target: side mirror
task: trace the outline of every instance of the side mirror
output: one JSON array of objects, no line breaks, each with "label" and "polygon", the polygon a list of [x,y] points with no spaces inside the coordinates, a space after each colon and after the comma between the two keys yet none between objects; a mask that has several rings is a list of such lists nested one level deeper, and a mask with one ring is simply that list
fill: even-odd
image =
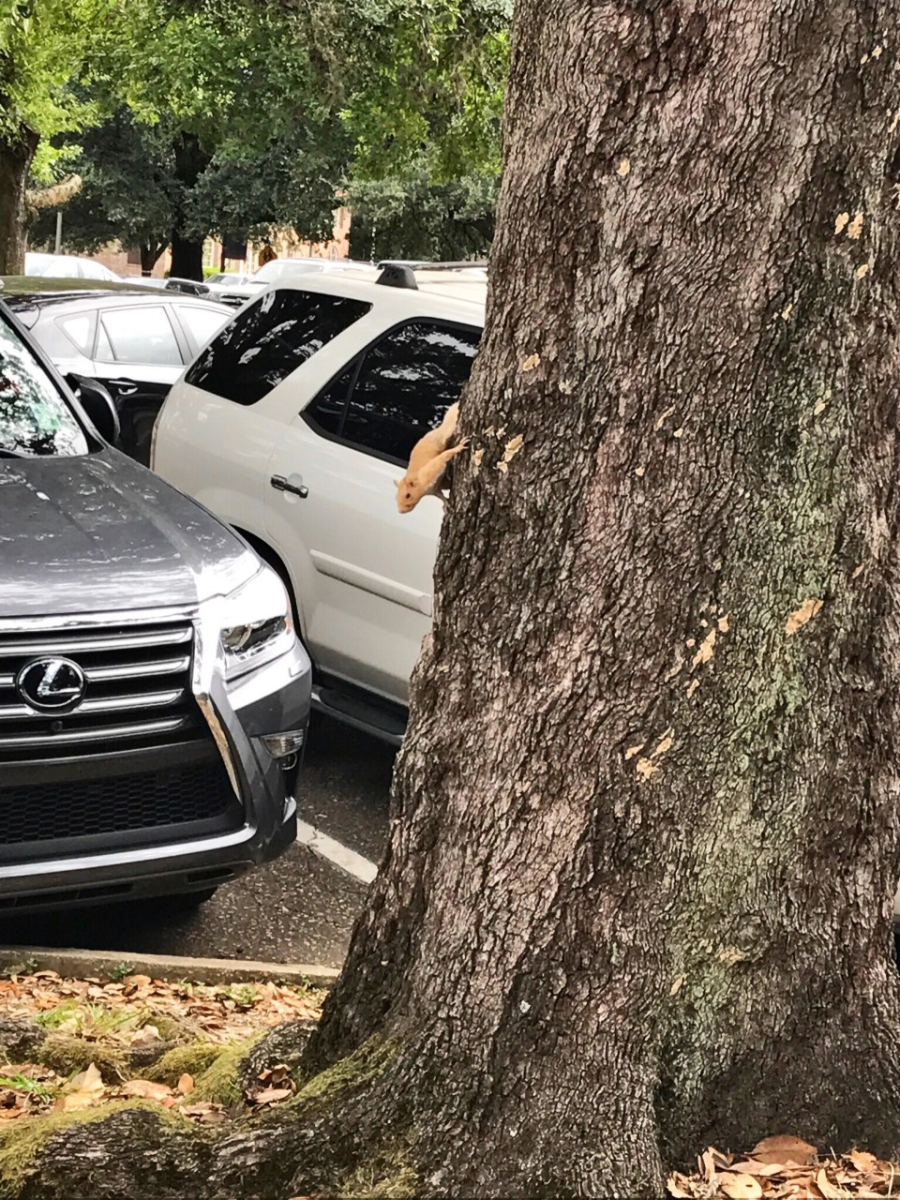
[{"label": "side mirror", "polygon": [[119,416],[114,400],[106,387],[96,379],[70,374],[67,379],[83,409],[97,431],[106,441],[114,445],[119,443],[121,431]]}]

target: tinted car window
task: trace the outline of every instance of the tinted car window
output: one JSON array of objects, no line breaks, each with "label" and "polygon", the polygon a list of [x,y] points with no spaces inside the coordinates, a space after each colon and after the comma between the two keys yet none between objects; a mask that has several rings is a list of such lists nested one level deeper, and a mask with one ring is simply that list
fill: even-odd
[{"label": "tinted car window", "polygon": [[47,372],[12,328],[0,318],[0,456],[75,455],[88,453],[88,445],[84,434]]},{"label": "tinted car window", "polygon": [[394,330],[365,353],[339,435],[349,443],[402,463],[407,461],[412,448],[424,432],[439,425],[448,407],[457,400],[469,376],[480,338],[479,330],[418,321]]},{"label": "tinted car window", "polygon": [[97,360],[170,366],[182,364],[182,357],[168,315],[163,306],[115,309],[101,312],[101,335],[98,339]]},{"label": "tinted car window", "polygon": [[221,313],[208,309],[184,305],[178,305],[178,314],[183,324],[187,329],[197,346],[204,346],[221,328],[231,317],[231,312],[225,310]]},{"label": "tinted car window", "polygon": [[346,412],[349,391],[356,372],[358,360],[354,360],[351,366],[329,384],[303,412],[304,418],[321,432],[340,437]]},{"label": "tinted car window", "polygon": [[366,313],[371,306],[364,302],[339,296],[286,289],[270,292],[243,309],[201,354],[185,376],[186,382],[222,397],[246,405],[253,404],[267,394],[322,347]]}]

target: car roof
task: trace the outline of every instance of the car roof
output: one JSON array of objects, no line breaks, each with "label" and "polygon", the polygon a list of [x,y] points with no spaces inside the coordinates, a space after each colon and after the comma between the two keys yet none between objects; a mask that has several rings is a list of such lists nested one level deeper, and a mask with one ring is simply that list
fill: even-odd
[{"label": "car roof", "polygon": [[435,316],[479,326],[483,326],[487,283],[486,272],[480,268],[464,268],[449,270],[424,270],[415,272],[416,287],[387,286],[377,282],[382,272],[375,268],[361,267],[330,273],[313,274],[284,279],[273,285],[273,290],[287,289],[330,293],[362,300],[380,307],[391,306],[401,318],[423,315]]},{"label": "car roof", "polygon": [[92,281],[80,280],[51,280],[52,283],[65,286],[45,289],[34,287],[35,277],[13,277],[13,283],[27,283],[33,286],[7,288],[10,276],[0,280],[0,299],[14,309],[27,307],[40,308],[66,308],[75,311],[81,308],[108,308],[138,303],[142,305],[185,303],[228,315],[227,310],[214,300],[177,291],[156,290],[133,286],[108,284],[95,287],[83,286]]}]

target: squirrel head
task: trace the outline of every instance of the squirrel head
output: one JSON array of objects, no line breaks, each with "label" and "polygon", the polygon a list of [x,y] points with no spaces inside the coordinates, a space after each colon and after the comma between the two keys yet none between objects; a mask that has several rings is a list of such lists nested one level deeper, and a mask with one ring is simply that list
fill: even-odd
[{"label": "squirrel head", "polygon": [[408,513],[415,507],[420,497],[408,476],[403,479],[394,481],[397,489],[397,508],[400,513]]}]

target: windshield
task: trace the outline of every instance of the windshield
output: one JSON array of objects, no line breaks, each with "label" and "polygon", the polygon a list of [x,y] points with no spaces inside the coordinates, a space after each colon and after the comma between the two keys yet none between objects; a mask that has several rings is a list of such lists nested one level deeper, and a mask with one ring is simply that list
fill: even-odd
[{"label": "windshield", "polygon": [[85,454],[89,451],[86,437],[49,375],[12,327],[0,318],[0,458]]}]

